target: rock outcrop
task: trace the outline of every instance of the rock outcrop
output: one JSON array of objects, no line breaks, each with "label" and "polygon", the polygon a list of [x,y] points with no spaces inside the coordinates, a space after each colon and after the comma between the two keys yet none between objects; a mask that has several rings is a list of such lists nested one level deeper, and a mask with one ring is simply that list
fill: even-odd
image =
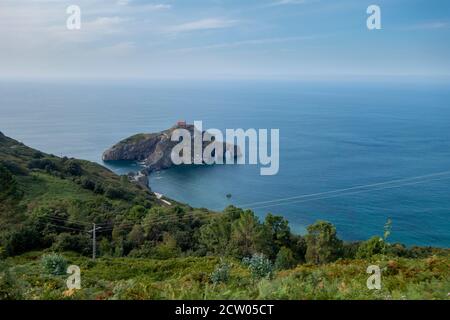
[{"label": "rock outcrop", "polygon": [[[171,158],[172,148],[180,142],[171,140],[172,133],[177,129],[185,129],[189,131],[191,136],[191,164],[196,156],[194,152],[194,131],[198,134],[202,134],[192,125],[185,125],[181,126],[177,125],[176,126],[158,133],[142,134],[138,134],[130,137],[123,140],[104,152],[102,157],[103,161],[117,161],[121,160],[136,161],[141,163],[147,168],[143,171],[147,174],[153,171],[157,171],[170,168],[174,165]],[[202,151],[211,143],[219,143],[223,144],[223,150],[228,152],[229,156],[236,158],[240,156],[240,149],[236,146],[227,144],[223,142],[214,141],[214,136],[210,141],[203,142]],[[203,131],[203,135],[209,135]]]}]

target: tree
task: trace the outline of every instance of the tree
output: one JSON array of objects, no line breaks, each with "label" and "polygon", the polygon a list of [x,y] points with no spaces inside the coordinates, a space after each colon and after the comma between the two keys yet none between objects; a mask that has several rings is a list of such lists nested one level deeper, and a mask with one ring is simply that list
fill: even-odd
[{"label": "tree", "polygon": [[73,251],[78,252],[84,254],[89,254],[91,251],[91,241],[90,236],[84,233],[78,234],[72,234],[64,232],[57,235],[52,245],[53,250],[62,252],[67,251]]},{"label": "tree", "polygon": [[286,247],[281,247],[276,257],[275,262],[275,268],[279,270],[288,269],[292,268],[296,265],[296,261],[293,254],[292,250]]},{"label": "tree", "polygon": [[235,220],[239,219],[241,215],[244,211],[241,209],[231,205],[227,207],[226,207],[223,212],[224,214],[230,222]]},{"label": "tree", "polygon": [[6,255],[9,256],[17,255],[31,250],[40,248],[44,246],[44,240],[40,233],[36,229],[35,225],[24,225],[9,231],[4,237],[3,242],[4,247]]},{"label": "tree", "polygon": [[307,247],[307,246],[305,238],[299,235],[291,235],[291,245],[290,247],[293,252],[295,258],[297,262],[305,262],[305,258]]},{"label": "tree", "polygon": [[308,263],[321,264],[335,261],[339,256],[342,250],[342,241],[337,238],[335,227],[331,223],[323,221],[319,221],[307,228],[308,232],[306,236],[307,249],[306,254],[306,260]]},{"label": "tree", "polygon": [[265,219],[264,225],[265,233],[265,237],[268,241],[267,245],[271,247],[267,249],[270,258],[274,259],[277,253],[283,246],[288,247],[291,243],[290,239],[291,235],[290,229],[287,220],[280,216],[275,216],[271,214],[268,214]]},{"label": "tree", "polygon": [[136,247],[142,245],[145,239],[143,227],[139,225],[134,225],[132,230],[131,231],[128,235],[128,239],[134,247]]},{"label": "tree", "polygon": [[257,217],[256,217],[252,211],[248,210],[241,214],[239,219],[235,220],[232,225],[231,238],[231,245],[234,251],[236,256],[241,257],[249,256],[256,253],[260,249],[262,242],[262,229]]},{"label": "tree", "polygon": [[133,221],[139,221],[145,216],[146,212],[146,208],[144,206],[138,205],[134,205],[129,211],[127,215],[127,219]]},{"label": "tree", "polygon": [[175,238],[170,234],[166,232],[163,236],[163,241],[156,246],[154,252],[154,254],[155,258],[162,259],[167,259],[177,257],[180,253],[180,249],[177,245]]},{"label": "tree", "polygon": [[217,255],[226,255],[229,249],[229,244],[231,236],[231,226],[226,217],[222,216],[218,216],[210,220],[210,222],[202,226],[200,229],[199,241],[201,246],[206,250],[206,253]]}]

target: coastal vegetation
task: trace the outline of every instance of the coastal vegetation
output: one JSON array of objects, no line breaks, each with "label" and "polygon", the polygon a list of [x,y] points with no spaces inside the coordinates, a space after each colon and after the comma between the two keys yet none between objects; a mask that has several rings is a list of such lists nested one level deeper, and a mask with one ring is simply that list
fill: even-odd
[{"label": "coastal vegetation", "polygon": [[[447,299],[450,291],[450,249],[409,247],[389,242],[390,222],[386,225],[383,234],[362,242],[347,243],[338,238],[336,228],[329,222],[319,221],[308,227],[305,235],[293,234],[286,218],[268,213],[262,221],[252,211],[230,206],[220,213],[171,201],[171,206],[160,200],[148,189],[95,163],[81,160],[57,157],[28,147],[0,133],[0,299],[420,299]],[[70,264],[78,265],[81,270],[82,290],[68,290],[65,283],[67,276],[63,271]],[[370,290],[366,287],[367,267],[374,264],[382,269],[382,290]],[[92,260],[92,229],[94,225],[100,229],[96,232],[97,260]]]}]

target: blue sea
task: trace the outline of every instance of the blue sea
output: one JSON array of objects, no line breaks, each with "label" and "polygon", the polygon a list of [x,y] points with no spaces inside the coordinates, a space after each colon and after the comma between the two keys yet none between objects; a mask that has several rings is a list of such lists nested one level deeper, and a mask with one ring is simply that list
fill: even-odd
[{"label": "blue sea", "polygon": [[[101,152],[122,139],[139,132],[154,132],[168,128],[181,119],[191,122],[201,120],[205,128],[257,128],[278,128],[280,132],[280,170],[276,176],[261,176],[257,165],[179,167],[151,175],[150,185],[153,190],[190,205],[220,210],[230,204],[253,208],[261,219],[269,212],[287,217],[294,232],[304,233],[306,226],[321,218],[336,224],[339,235],[346,240],[360,240],[383,233],[383,227],[388,218],[392,218],[392,233],[390,241],[414,245],[450,246],[450,86],[438,83],[388,82],[224,81],[132,81],[115,82],[47,81],[38,82],[1,81],[0,86],[0,131],[33,147],[49,153],[92,160],[101,163]],[[135,163],[111,165],[112,170],[122,174],[139,169]]]}]

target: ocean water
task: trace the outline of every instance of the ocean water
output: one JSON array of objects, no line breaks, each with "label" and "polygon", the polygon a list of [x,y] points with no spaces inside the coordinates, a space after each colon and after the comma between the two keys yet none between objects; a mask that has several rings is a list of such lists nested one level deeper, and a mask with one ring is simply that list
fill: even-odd
[{"label": "ocean water", "polygon": [[[391,241],[398,241],[410,245],[450,246],[450,87],[437,83],[297,82],[241,81],[184,82],[180,81],[148,82],[15,82],[2,81],[0,85],[0,131],[35,148],[54,154],[87,159],[101,163],[101,152],[118,141],[135,133],[160,131],[171,126],[179,119],[203,121],[204,128],[257,128],[278,128],[280,132],[280,170],[276,176],[260,176],[258,165],[179,167],[151,175],[150,183],[153,190],[194,206],[220,210],[230,204],[253,208],[262,219],[269,212],[286,216],[293,230],[303,233],[306,226],[319,219],[331,221],[336,225],[339,235],[346,240],[359,240],[383,233],[383,226],[389,217],[393,220]],[[134,163],[119,163],[109,167],[119,174],[139,169]]]}]

